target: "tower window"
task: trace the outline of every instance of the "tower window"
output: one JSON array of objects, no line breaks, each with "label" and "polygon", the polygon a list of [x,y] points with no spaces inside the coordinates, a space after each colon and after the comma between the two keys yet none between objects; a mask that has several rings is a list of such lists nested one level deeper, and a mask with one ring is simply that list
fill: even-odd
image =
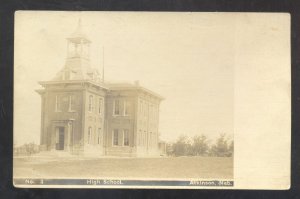
[{"label": "tower window", "polygon": [[127,129],[126,128],[123,132],[123,145],[125,146],[129,146],[129,130]]},{"label": "tower window", "polygon": [[120,113],[120,104],[119,100],[115,100],[114,103],[114,115],[119,115]]},{"label": "tower window", "polygon": [[64,74],[64,80],[70,80],[70,71],[65,71]]},{"label": "tower window", "polygon": [[93,97],[91,94],[89,97],[89,109],[88,107],[89,112],[93,112]]}]

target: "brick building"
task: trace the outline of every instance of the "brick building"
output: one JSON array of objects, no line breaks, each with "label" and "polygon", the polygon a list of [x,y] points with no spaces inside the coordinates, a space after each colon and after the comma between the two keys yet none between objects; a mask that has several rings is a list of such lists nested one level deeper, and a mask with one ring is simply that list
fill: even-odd
[{"label": "brick building", "polygon": [[159,119],[159,107],[160,103],[163,98],[157,94],[147,89],[140,86],[137,82],[133,84],[125,83],[109,83],[105,82],[98,71],[90,66],[90,47],[91,41],[82,33],[80,22],[76,30],[67,40],[68,51],[65,65],[52,80],[39,82],[43,89],[37,90],[41,97],[42,106],[41,111],[41,135],[40,142],[42,150],[51,151],[63,151],[74,154],[93,156],[115,155],[116,156],[144,156],[159,155],[159,133],[158,129]]}]

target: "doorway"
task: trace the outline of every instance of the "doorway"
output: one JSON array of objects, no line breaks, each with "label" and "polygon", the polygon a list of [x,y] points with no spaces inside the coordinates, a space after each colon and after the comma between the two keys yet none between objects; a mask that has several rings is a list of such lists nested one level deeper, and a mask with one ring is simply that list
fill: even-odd
[{"label": "doorway", "polygon": [[56,127],[56,150],[64,150],[64,133],[65,135],[64,130],[66,128],[62,127]]}]

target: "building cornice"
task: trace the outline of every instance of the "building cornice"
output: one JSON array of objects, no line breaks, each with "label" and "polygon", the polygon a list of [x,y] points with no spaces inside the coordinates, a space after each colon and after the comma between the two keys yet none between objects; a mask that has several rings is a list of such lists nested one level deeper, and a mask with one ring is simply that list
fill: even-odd
[{"label": "building cornice", "polygon": [[108,90],[108,87],[103,84],[104,83],[99,83],[89,80],[64,80],[60,81],[41,81],[37,82],[42,86],[45,87],[47,85],[56,85],[73,84],[90,84],[94,86],[99,87],[103,89]]}]

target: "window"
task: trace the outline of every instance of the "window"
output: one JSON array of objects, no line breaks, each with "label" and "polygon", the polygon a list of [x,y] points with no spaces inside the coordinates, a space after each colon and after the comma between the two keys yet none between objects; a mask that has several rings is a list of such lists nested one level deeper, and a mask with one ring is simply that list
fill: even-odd
[{"label": "window", "polygon": [[63,76],[64,79],[62,80],[70,80],[70,71],[65,71],[64,74],[64,78]]},{"label": "window", "polygon": [[114,103],[114,115],[119,115],[120,113],[120,104],[119,100],[115,100]]},{"label": "window", "polygon": [[114,129],[113,134],[113,145],[116,146],[118,145],[118,139],[119,141],[118,135],[119,137],[118,133],[119,135],[118,130],[119,129]]},{"label": "window", "polygon": [[126,101],[124,101],[124,115],[126,115],[124,116],[129,115],[130,111],[130,102]]},{"label": "window", "polygon": [[123,132],[123,145],[125,146],[129,146],[129,130],[127,129],[126,128]]},{"label": "window", "polygon": [[61,109],[60,104],[60,98],[57,94],[56,96],[55,101],[55,112],[59,112],[61,111],[60,107]]},{"label": "window", "polygon": [[98,112],[101,116],[102,112],[103,100],[102,98],[99,98],[99,104],[98,108]]},{"label": "window", "polygon": [[138,141],[138,145],[141,146],[142,144],[142,132],[143,131],[139,130]]},{"label": "window", "polygon": [[147,144],[146,131],[144,131],[143,141],[143,145],[146,146]]},{"label": "window", "polygon": [[99,145],[101,142],[101,128],[98,128],[98,138],[97,141]]},{"label": "window", "polygon": [[69,106],[68,111],[70,112],[74,112],[75,111],[74,108],[75,110],[74,101],[74,97],[75,96],[71,95],[69,97]]},{"label": "window", "polygon": [[147,116],[147,112],[148,104],[144,103],[144,116],[146,117]]},{"label": "window", "polygon": [[88,107],[89,112],[92,112],[93,110],[93,97],[91,94],[89,97],[89,109]]},{"label": "window", "polygon": [[140,115],[144,114],[143,113],[143,101],[141,99],[140,104]]},{"label": "window", "polygon": [[158,106],[155,105],[154,108],[154,120],[157,121],[158,117]]},{"label": "window", "polygon": [[149,120],[152,121],[153,119],[153,106],[151,103],[149,106]]},{"label": "window", "polygon": [[91,145],[92,133],[92,127],[89,127],[88,130],[88,141],[87,139],[89,145],[90,143]]},{"label": "window", "polygon": [[55,135],[56,140],[56,144],[59,144],[59,127],[56,127],[55,130],[56,137]]}]

